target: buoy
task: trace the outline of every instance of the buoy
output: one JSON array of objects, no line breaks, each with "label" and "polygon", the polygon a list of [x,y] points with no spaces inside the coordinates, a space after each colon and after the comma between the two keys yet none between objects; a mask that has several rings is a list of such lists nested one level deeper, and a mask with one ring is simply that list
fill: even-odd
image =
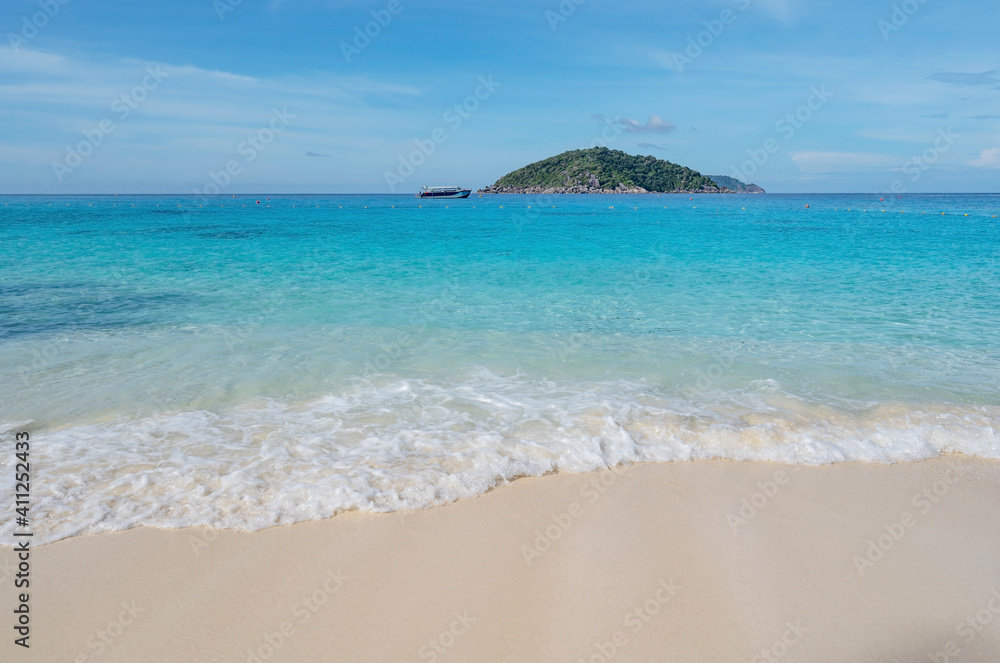
[{"label": "buoy", "polygon": [[257,199],[256,204],[260,204],[260,200],[258,200]]}]

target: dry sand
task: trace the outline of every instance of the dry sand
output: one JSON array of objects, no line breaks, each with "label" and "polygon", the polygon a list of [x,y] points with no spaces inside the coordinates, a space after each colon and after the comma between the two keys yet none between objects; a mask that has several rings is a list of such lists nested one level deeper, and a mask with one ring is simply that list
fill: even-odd
[{"label": "dry sand", "polygon": [[146,529],[74,538],[31,551],[31,650],[13,646],[12,550],[0,549],[5,642],[0,643],[0,660],[59,662],[280,662],[713,661],[906,662],[1000,661],[1000,462],[958,457],[890,466],[854,463],[816,468],[718,461],[643,465],[586,475],[561,474],[519,480],[475,499],[411,514],[354,514],[254,533]]}]

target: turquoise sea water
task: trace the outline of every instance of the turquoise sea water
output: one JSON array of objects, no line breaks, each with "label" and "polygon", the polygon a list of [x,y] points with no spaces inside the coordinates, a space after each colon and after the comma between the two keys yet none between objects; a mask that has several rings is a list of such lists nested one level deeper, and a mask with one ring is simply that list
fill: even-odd
[{"label": "turquoise sea water", "polygon": [[872,195],[750,196],[475,196],[465,201],[424,201],[404,196],[114,197],[0,197],[0,431],[31,430],[35,442],[36,504],[42,540],[143,524],[174,526],[199,524],[250,529],[328,516],[347,509],[382,510],[422,507],[480,493],[502,480],[556,469],[582,471],[624,462],[720,457],[805,463],[911,460],[954,451],[1000,459],[1000,195],[915,195],[883,201]]}]

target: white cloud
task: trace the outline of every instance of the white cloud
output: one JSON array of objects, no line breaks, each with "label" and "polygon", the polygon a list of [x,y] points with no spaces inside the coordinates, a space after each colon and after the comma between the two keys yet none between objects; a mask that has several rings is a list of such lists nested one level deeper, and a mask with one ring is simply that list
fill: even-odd
[{"label": "white cloud", "polygon": [[[217,81],[239,84],[250,84],[257,83],[258,79],[252,77],[216,70],[208,70],[193,66],[188,65],[177,67],[169,67],[170,75],[207,77]],[[148,64],[139,62],[139,64]]]},{"label": "white cloud", "polygon": [[640,134],[666,134],[675,131],[676,127],[672,122],[664,120],[655,114],[651,114],[647,122],[644,124],[635,119],[620,117],[611,120],[603,115],[594,115],[593,117],[603,122],[611,123],[619,127],[627,133]]},{"label": "white cloud", "polygon": [[996,148],[990,148],[982,150],[979,158],[971,161],[970,165],[979,168],[988,168],[995,169],[1000,168],[1000,147]]},{"label": "white cloud", "polygon": [[70,61],[63,57],[55,54],[24,48],[15,49],[7,46],[0,46],[0,72],[9,73],[24,73],[65,74],[69,72],[70,66]]},{"label": "white cloud", "polygon": [[794,10],[794,0],[757,0],[756,4],[773,17],[784,23],[788,23],[792,21]]}]

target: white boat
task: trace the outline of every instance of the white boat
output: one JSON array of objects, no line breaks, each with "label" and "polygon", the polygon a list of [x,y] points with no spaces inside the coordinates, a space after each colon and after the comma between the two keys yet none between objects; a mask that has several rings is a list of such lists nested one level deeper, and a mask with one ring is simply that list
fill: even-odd
[{"label": "white boat", "polygon": [[467,189],[456,186],[440,186],[430,187],[424,186],[421,191],[416,196],[420,198],[468,198],[471,193],[471,189]]}]

